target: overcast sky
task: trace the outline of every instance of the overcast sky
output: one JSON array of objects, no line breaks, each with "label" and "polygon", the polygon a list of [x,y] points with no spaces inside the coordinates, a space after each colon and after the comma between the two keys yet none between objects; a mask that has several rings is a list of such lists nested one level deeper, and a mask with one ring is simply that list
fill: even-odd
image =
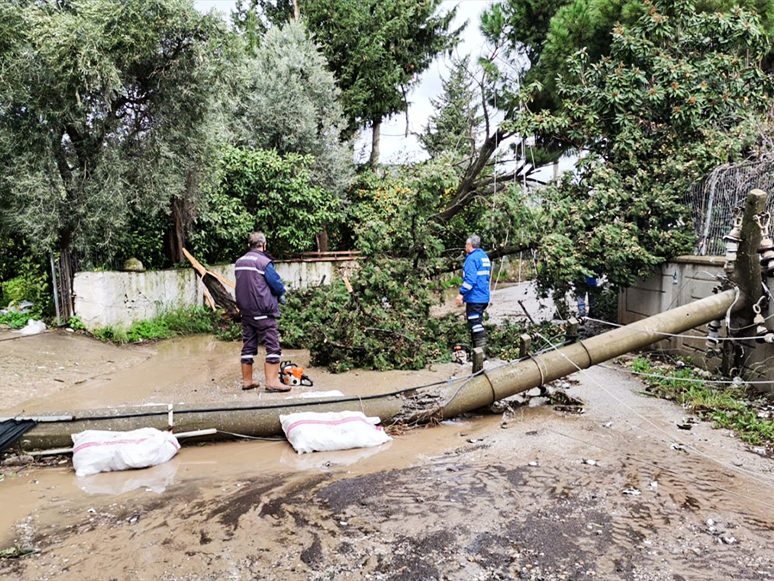
[{"label": "overcast sky", "polygon": [[[410,135],[421,131],[433,109],[429,99],[438,97],[442,92],[442,79],[448,76],[449,59],[444,56],[437,59],[423,75],[419,83],[409,95],[409,136],[405,137],[406,129],[406,116],[401,114],[383,122],[381,127],[380,158],[381,163],[418,161],[426,157],[415,136]],[[453,25],[454,29],[468,20],[468,24],[463,34],[462,41],[457,51],[460,57],[470,53],[472,63],[484,52],[484,41],[479,29],[480,15],[494,0],[443,0],[442,10],[446,11],[458,5],[457,17]],[[201,11],[206,12],[213,8],[224,13],[227,19],[234,7],[234,0],[194,0],[195,6]],[[370,131],[356,143],[356,154],[360,160],[367,159],[370,149]]]}]

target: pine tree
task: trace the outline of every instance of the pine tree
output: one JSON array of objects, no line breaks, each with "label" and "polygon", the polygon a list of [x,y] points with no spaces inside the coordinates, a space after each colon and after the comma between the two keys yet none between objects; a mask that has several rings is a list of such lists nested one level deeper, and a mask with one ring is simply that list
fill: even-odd
[{"label": "pine tree", "polygon": [[449,78],[443,81],[443,94],[438,98],[430,100],[436,110],[429,118],[425,132],[419,136],[419,140],[432,158],[444,152],[451,154],[454,158],[459,160],[471,158],[476,152],[477,140],[483,118],[479,111],[477,95],[469,69],[469,56],[453,60]]}]

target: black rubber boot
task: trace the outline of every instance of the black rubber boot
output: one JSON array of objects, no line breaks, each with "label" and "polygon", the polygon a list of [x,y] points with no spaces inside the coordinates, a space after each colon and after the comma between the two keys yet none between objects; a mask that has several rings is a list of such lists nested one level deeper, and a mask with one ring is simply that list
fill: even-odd
[{"label": "black rubber boot", "polygon": [[482,337],[478,337],[474,338],[473,343],[473,347],[476,348],[480,348],[483,350],[485,358],[486,358],[486,336],[480,336]]}]

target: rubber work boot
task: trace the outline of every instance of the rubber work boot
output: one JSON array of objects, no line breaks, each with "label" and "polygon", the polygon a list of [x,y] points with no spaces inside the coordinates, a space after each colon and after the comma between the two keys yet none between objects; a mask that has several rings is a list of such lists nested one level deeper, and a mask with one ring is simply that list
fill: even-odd
[{"label": "rubber work boot", "polygon": [[253,382],[252,371],[252,365],[247,363],[242,363],[242,390],[250,390],[259,387],[259,384]]},{"label": "rubber work boot", "polygon": [[484,353],[484,357],[486,358],[486,336],[480,336],[482,337],[478,337],[474,338],[473,343],[473,347],[476,348],[481,348]]},{"label": "rubber work boot", "polygon": [[267,392],[287,392],[291,390],[291,386],[281,383],[279,378],[280,364],[278,363],[272,363],[264,362],[264,368],[266,383],[265,388]]}]

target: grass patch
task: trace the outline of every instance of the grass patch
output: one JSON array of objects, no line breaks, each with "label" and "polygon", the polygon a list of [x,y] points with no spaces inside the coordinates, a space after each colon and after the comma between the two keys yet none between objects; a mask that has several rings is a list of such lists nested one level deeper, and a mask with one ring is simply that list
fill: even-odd
[{"label": "grass patch", "polygon": [[759,417],[763,407],[768,406],[770,401],[746,388],[712,382],[704,373],[689,365],[680,367],[658,363],[646,357],[638,357],[630,362],[630,367],[633,372],[643,374],[642,379],[648,386],[647,391],[658,397],[674,401],[703,419],[714,420],[716,427],[733,430],[742,441],[752,445],[766,445],[770,447],[774,444],[774,422],[767,417]]},{"label": "grass patch", "polygon": [[218,338],[226,340],[221,335],[222,319],[220,314],[204,308],[182,308],[165,312],[155,318],[136,322],[127,329],[121,327],[107,326],[96,330],[92,333],[98,339],[115,343],[133,343],[165,339],[178,336],[213,333],[218,334]]}]

